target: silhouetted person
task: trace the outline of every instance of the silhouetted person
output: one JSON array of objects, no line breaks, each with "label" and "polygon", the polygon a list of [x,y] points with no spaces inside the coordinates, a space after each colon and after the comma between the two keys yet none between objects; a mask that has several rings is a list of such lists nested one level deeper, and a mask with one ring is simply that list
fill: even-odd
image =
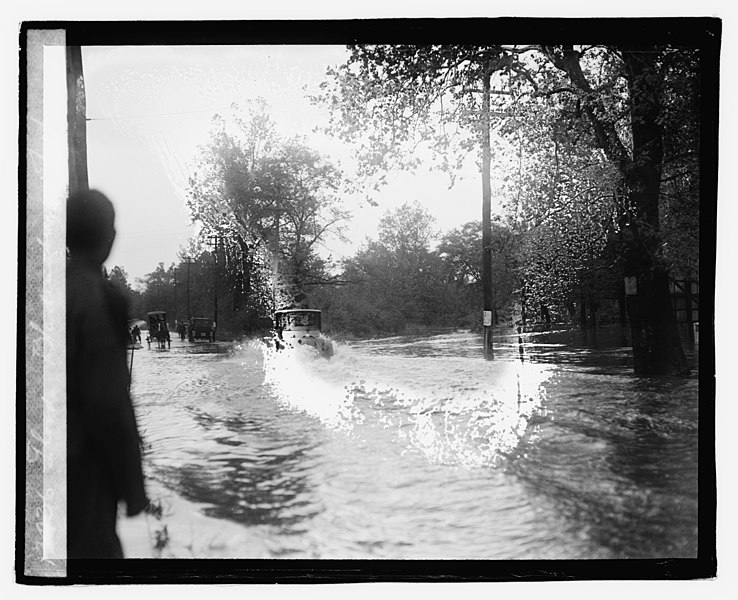
[{"label": "silhouetted person", "polygon": [[115,235],[113,205],[101,192],[84,191],[73,195],[67,200],[67,246],[69,253],[67,268],[67,544],[68,558],[123,558],[122,549],[115,529],[119,500],[125,501],[127,516],[139,514],[147,505],[141,462],[140,440],[128,388],[129,376],[126,357],[127,300],[102,274],[102,264],[109,254]]}]

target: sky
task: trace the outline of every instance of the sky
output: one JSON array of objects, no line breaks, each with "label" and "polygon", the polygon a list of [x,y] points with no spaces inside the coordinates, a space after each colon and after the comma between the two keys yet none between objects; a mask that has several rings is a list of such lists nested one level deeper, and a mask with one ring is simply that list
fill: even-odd
[{"label": "sky", "polygon": [[[177,261],[178,252],[196,232],[185,203],[188,176],[195,164],[198,146],[206,144],[214,114],[230,114],[233,102],[243,107],[248,99],[265,98],[278,131],[284,136],[305,135],[308,144],[350,173],[352,169],[351,147],[314,129],[327,123],[328,109],[312,104],[306,94],[316,93],[328,67],[346,61],[346,47],[337,46],[163,46],[83,47],[83,63],[87,100],[88,169],[90,186],[106,193],[116,205],[118,237],[106,265],[124,267],[131,283],[155,269],[160,261],[166,265]],[[344,201],[354,217],[349,224],[349,244],[329,237],[320,253],[335,258],[353,254],[366,237],[376,237],[376,224],[387,211],[416,198],[436,219],[436,229],[445,231],[481,217],[481,182],[474,164],[450,190],[448,175],[430,170],[430,162],[414,173],[398,173],[390,176],[389,183],[376,198],[379,206],[373,207],[348,196]]]}]

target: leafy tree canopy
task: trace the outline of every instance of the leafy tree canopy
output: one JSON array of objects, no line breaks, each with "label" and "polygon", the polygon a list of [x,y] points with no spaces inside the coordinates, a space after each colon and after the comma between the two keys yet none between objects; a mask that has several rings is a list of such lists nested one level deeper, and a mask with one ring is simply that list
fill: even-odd
[{"label": "leafy tree canopy", "polygon": [[218,238],[226,252],[225,262],[243,265],[244,256],[248,254],[253,262],[271,265],[273,276],[280,279],[272,284],[287,295],[277,303],[301,302],[305,295],[305,286],[326,279],[325,264],[317,255],[317,247],[330,234],[341,236],[349,214],[342,206],[342,175],[340,171],[307,145],[302,138],[283,139],[276,132],[265,102],[260,100],[250,103],[244,117],[228,121],[221,117],[215,117],[210,142],[202,148],[197,168],[190,178],[187,203],[193,219],[203,223],[203,237]]}]

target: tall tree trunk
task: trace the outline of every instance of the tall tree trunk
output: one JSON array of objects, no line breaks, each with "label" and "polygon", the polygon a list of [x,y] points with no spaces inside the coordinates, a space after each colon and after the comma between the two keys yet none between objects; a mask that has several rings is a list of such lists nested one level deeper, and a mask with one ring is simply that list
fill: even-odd
[{"label": "tall tree trunk", "polygon": [[579,52],[569,45],[558,48],[545,46],[544,51],[556,67],[567,73],[571,82],[583,92],[582,107],[590,122],[599,145],[618,168],[623,179],[628,216],[623,227],[623,268],[625,280],[627,311],[631,329],[635,372],[639,375],[687,374],[689,370],[680,342],[668,287],[668,274],[662,257],[659,230],[659,200],[663,150],[660,91],[661,82],[657,67],[658,48],[621,49],[621,53],[628,86],[631,109],[632,157],[619,137],[613,121],[605,118],[611,111],[598,97],[581,68]]}]

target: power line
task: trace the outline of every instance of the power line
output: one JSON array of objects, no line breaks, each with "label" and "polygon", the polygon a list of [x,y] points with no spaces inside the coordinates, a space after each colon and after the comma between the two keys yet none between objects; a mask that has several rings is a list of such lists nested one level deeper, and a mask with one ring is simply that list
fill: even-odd
[{"label": "power line", "polygon": [[171,234],[180,233],[191,233],[189,229],[185,228],[179,228],[175,229],[160,229],[144,231],[140,231],[129,233],[118,233],[116,237],[121,238],[141,237]]},{"label": "power line", "polygon": [[105,117],[87,117],[85,121],[101,121],[124,120],[143,119],[148,118],[172,116],[201,113],[215,112],[229,110],[235,110],[231,107],[222,108],[204,109],[187,111],[163,113],[157,113],[127,116]]}]

